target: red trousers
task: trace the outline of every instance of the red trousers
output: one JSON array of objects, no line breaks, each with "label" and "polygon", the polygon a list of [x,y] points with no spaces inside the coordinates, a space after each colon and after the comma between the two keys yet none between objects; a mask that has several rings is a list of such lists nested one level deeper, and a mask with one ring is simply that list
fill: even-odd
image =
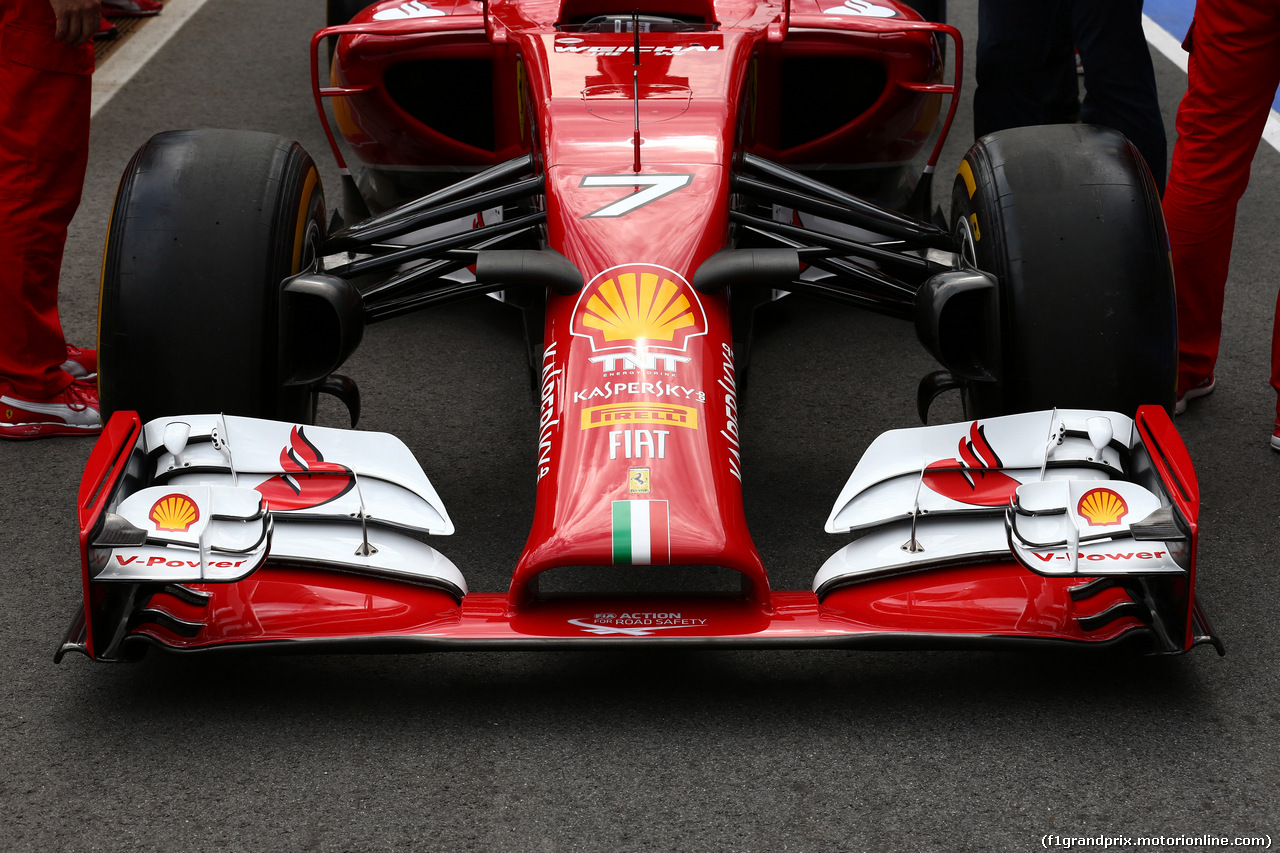
[{"label": "red trousers", "polygon": [[[1177,112],[1177,135],[1163,207],[1168,228],[1176,282],[1179,337],[1179,394],[1212,377],[1220,345],[1224,294],[1238,202],[1248,183],[1250,170],[1280,79],[1280,0],[1198,0],[1186,45],[1189,49],[1188,90]],[[1278,300],[1272,344],[1272,384],[1280,396],[1280,304]]]},{"label": "red trousers", "polygon": [[55,18],[48,0],[0,0],[0,379],[24,396],[47,397],[57,393],[73,381],[60,367],[67,354],[57,306],[58,283],[67,229],[79,203],[87,165],[93,51],[91,43],[73,48],[54,40]]}]

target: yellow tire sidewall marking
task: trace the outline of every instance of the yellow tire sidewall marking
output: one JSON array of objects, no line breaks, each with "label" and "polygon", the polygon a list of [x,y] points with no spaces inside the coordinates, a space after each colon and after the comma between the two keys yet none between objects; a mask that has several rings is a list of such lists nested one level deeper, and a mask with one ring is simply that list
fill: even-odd
[{"label": "yellow tire sidewall marking", "polygon": [[976,191],[976,183],[969,162],[963,159],[958,170],[958,176],[961,178],[965,185],[968,197],[972,199]]},{"label": "yellow tire sidewall marking", "polygon": [[295,232],[291,270],[292,274],[297,274],[300,270],[302,254],[306,235],[306,229],[311,198],[318,180],[318,174],[316,169],[313,165],[309,170],[304,183],[301,200],[298,211]]}]

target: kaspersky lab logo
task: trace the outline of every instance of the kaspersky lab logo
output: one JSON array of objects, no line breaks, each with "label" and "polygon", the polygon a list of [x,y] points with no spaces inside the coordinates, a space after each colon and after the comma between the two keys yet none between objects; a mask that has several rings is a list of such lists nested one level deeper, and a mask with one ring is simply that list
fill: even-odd
[{"label": "kaspersky lab logo", "polygon": [[696,292],[680,275],[669,269],[652,264],[626,264],[603,271],[581,292],[574,313],[572,334],[590,339],[594,352],[617,350],[647,351],[651,349],[685,351],[689,338],[707,334],[706,317]]}]

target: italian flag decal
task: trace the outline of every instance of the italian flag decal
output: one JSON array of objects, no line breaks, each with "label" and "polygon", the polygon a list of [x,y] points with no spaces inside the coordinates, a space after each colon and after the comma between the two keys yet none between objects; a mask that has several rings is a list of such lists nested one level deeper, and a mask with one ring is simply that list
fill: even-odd
[{"label": "italian flag decal", "polygon": [[613,563],[638,565],[669,564],[671,560],[669,529],[669,501],[621,500],[612,502],[612,539]]}]

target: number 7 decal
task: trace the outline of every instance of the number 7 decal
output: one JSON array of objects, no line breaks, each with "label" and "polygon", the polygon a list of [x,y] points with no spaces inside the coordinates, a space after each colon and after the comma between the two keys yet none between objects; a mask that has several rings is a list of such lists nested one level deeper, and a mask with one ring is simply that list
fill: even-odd
[{"label": "number 7 decal", "polygon": [[642,175],[623,174],[619,175],[585,175],[579,187],[631,187],[635,190],[630,194],[582,217],[587,218],[608,218],[619,217],[688,186],[693,178],[693,174],[646,174]]}]

